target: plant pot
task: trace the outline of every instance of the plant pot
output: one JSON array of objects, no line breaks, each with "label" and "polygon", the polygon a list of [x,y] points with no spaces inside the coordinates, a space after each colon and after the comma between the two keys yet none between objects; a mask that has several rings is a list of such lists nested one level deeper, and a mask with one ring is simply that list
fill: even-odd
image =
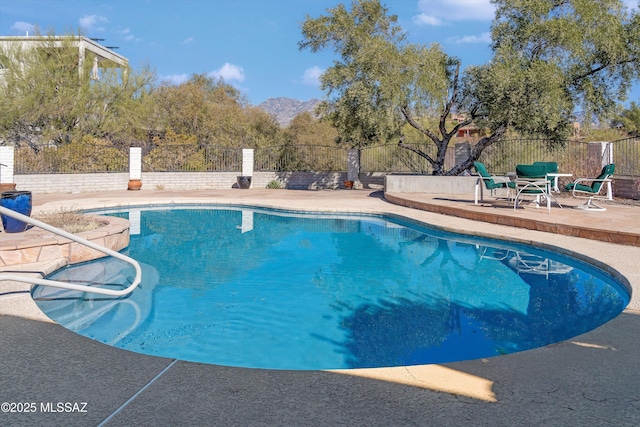
[{"label": "plant pot", "polygon": [[[0,200],[0,206],[17,212],[26,216],[30,216],[32,209],[32,193],[29,191],[6,191],[1,193]],[[16,233],[25,231],[29,224],[11,217],[2,213],[1,218],[3,226],[5,232],[10,233]]]},{"label": "plant pot", "polygon": [[14,183],[1,183],[0,186],[0,192],[11,191],[15,190],[16,186],[16,184]]},{"label": "plant pot", "polygon": [[252,177],[250,176],[237,176],[237,182],[238,188],[243,189],[249,189],[251,185]]},{"label": "plant pot", "polygon": [[128,183],[128,190],[140,190],[142,186],[142,184],[141,180],[137,179],[130,179]]},{"label": "plant pot", "polygon": [[354,184],[354,181],[350,180],[345,180],[344,183],[344,188],[347,189],[352,189]]}]

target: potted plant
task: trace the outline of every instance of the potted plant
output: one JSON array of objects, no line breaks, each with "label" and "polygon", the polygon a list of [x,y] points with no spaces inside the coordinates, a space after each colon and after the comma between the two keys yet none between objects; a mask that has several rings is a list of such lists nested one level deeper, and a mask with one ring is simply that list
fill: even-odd
[{"label": "potted plant", "polygon": [[[32,206],[32,193],[29,191],[6,191],[1,193],[0,200],[0,206],[14,211],[27,216],[31,216]],[[26,231],[28,224],[7,215],[1,214],[1,218],[3,226],[5,232],[10,233],[16,233]]]},{"label": "potted plant", "polygon": [[238,188],[245,189],[246,189],[250,188],[251,184],[252,178],[251,176],[237,176],[237,182]]}]

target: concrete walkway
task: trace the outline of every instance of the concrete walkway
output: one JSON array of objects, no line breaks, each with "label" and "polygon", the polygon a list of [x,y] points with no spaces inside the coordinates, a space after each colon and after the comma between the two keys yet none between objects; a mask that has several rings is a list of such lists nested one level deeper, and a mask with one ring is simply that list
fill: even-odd
[{"label": "concrete walkway", "polygon": [[[640,352],[640,273],[638,266],[640,247],[477,221],[390,204],[380,194],[363,191],[230,190],[186,192],[151,191],[35,196],[36,209],[85,208],[165,203],[223,203],[310,210],[396,214],[422,221],[443,229],[526,242],[575,254],[617,274],[632,291],[632,301],[622,315],[597,329],[556,345],[500,357],[439,365],[344,371],[282,371],[234,368],[177,361],[141,355],[116,349],[77,335],[44,318],[26,291],[5,283],[0,288],[0,381],[0,403],[28,404],[30,413],[0,412],[0,425],[128,426],[135,425],[236,425],[240,426],[307,425],[391,426],[432,425],[536,425],[597,425],[636,426],[640,421],[640,371],[637,366]],[[640,218],[640,208],[622,207],[588,215],[600,215],[598,224],[617,224],[612,233],[627,227],[626,218]],[[544,210],[527,209],[516,214],[550,218],[557,214],[555,207],[550,215]],[[435,207],[443,197],[421,195],[418,202]],[[470,212],[501,209],[456,202]],[[52,266],[34,266],[31,271],[46,270]]]}]

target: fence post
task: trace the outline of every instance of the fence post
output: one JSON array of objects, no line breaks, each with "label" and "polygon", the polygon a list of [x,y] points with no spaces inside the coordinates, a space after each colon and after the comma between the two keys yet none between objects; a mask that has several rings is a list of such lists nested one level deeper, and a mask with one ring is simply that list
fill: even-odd
[{"label": "fence post", "polygon": [[254,170],[254,149],[242,149],[242,170],[241,175],[238,179],[238,188],[251,188],[252,184],[252,178]]},{"label": "fence post", "polygon": [[463,163],[469,159],[471,151],[471,144],[465,140],[464,142],[456,143],[455,146],[455,164],[452,166]]},{"label": "fence post", "polygon": [[589,142],[587,149],[588,163],[589,173],[597,175],[605,165],[613,163],[613,144],[610,142]]},{"label": "fence post", "polygon": [[355,183],[359,183],[360,161],[360,149],[349,149],[347,153],[347,180]]},{"label": "fence post", "polygon": [[128,190],[140,190],[142,185],[141,178],[141,171],[142,169],[141,164],[142,162],[141,147],[130,147],[129,158],[129,177]]},{"label": "fence post", "polygon": [[14,176],[14,147],[10,146],[0,146],[0,191],[12,190],[15,189]]}]

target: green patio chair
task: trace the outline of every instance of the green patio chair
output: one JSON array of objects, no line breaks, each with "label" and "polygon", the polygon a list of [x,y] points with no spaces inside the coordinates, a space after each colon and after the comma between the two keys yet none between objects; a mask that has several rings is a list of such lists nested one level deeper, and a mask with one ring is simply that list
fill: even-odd
[{"label": "green patio chair", "polygon": [[516,174],[517,178],[530,179],[546,179],[547,168],[546,164],[538,163],[536,164],[522,164],[516,165]]},{"label": "green patio chair", "polygon": [[[480,184],[480,179],[485,184],[483,185],[489,190],[492,197],[495,197],[495,190],[500,189],[507,189],[507,198],[511,200],[511,189],[515,189],[515,183],[511,182],[508,177],[496,177],[490,174],[483,163],[478,162],[474,162],[474,167],[479,175],[480,178],[476,181],[474,202],[478,205],[478,195],[480,192],[480,201],[483,201],[483,192],[482,187]],[[497,182],[494,178],[501,179]]]},{"label": "green patio chair", "polygon": [[[554,173],[558,173],[558,163],[556,162],[534,162],[533,165],[541,165],[545,166],[546,174]],[[552,188],[557,188],[556,181],[557,181],[557,177],[546,177],[549,178],[550,184]]]},{"label": "green patio chair", "polygon": [[[546,201],[547,209],[550,214],[551,196],[550,190],[551,184],[547,177],[547,165],[542,163],[536,164],[522,164],[516,165],[516,180],[515,184],[516,190],[516,195],[514,201],[514,211],[518,209],[520,200],[523,196],[531,195],[535,196],[536,207],[539,207],[543,199]],[[561,208],[562,206],[558,203]]]},{"label": "green patio chair", "polygon": [[579,178],[565,187],[566,190],[571,191],[573,196],[579,198],[588,198],[588,201],[583,204],[575,208],[592,211],[603,211],[607,209],[592,202],[594,199],[601,200],[613,200],[612,187],[612,177],[615,171],[615,164],[609,164],[604,166],[599,176],[595,178]]}]

